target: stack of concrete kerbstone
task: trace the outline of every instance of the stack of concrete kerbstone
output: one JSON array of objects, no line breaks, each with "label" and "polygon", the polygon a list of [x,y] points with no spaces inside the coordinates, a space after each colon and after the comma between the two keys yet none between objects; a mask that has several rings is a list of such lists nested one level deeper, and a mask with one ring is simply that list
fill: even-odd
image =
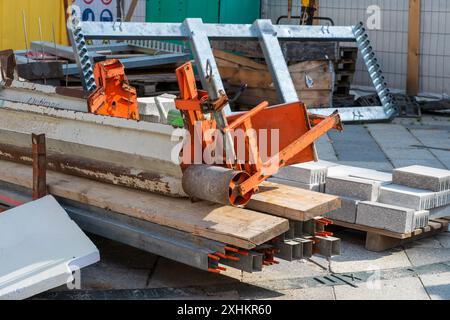
[{"label": "stack of concrete kerbstone", "polygon": [[355,224],[363,225],[387,230],[399,233],[411,233],[414,229],[427,226],[429,219],[450,216],[450,171],[420,166],[413,166],[405,168],[395,169],[393,174],[367,169],[341,165],[324,161],[313,163],[301,164],[282,169],[272,180],[277,182],[312,190],[340,196],[342,201],[342,207],[328,214],[328,218]]}]

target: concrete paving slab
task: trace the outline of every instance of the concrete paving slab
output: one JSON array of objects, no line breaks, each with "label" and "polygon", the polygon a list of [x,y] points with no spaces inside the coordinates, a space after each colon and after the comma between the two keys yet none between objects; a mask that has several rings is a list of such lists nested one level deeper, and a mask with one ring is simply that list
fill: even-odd
[{"label": "concrete paving slab", "polygon": [[305,163],[295,164],[280,169],[274,176],[275,178],[291,180],[301,183],[305,184],[314,185],[324,184],[327,176],[328,165],[325,165],[319,162],[307,162]]},{"label": "concrete paving slab", "polygon": [[124,289],[142,289],[147,287],[147,283],[149,276],[150,270],[146,269],[134,269],[120,263],[120,261],[112,261],[108,260],[99,262],[97,265],[83,269],[80,276],[81,283],[81,289],[86,290],[101,290]]},{"label": "concrete paving slab", "polygon": [[437,235],[435,237],[436,240],[439,241],[440,245],[445,248],[449,248],[450,250],[450,232],[445,232]]},{"label": "concrete paving slab", "polygon": [[436,236],[435,237],[431,237],[418,240],[404,245],[405,249],[418,248],[426,248],[441,249],[444,247],[443,246],[440,242]]},{"label": "concrete paving slab", "polygon": [[357,288],[342,285],[334,287],[336,298],[338,300],[428,300],[430,299],[420,280],[415,277],[408,277],[406,278],[401,278],[393,280],[385,280],[369,282],[369,286],[367,283],[360,284]]},{"label": "concrete paving slab", "polygon": [[315,143],[316,148],[319,159],[329,161],[337,161],[338,159],[336,155],[336,153],[333,147],[331,140],[328,135],[323,135],[325,136],[320,137]]},{"label": "concrete paving slab", "polygon": [[222,274],[215,274],[187,266],[183,264],[160,257],[148,281],[148,288],[177,287],[183,287],[203,285],[214,285],[227,284],[239,281],[241,272],[228,267],[226,272]]},{"label": "concrete paving slab", "polygon": [[441,161],[446,168],[450,170],[450,130],[444,130],[434,129],[411,129],[410,132],[423,144],[425,148]]},{"label": "concrete paving slab", "polygon": [[357,160],[351,161],[339,161],[339,164],[347,166],[350,166],[362,168],[376,170],[384,171],[388,172],[392,171],[393,167],[391,163],[387,161],[382,162],[366,161],[360,161],[356,159]]},{"label": "concrete paving slab", "polygon": [[413,266],[419,266],[426,265],[434,263],[445,262],[450,261],[450,249],[446,248],[426,248],[415,246],[414,247],[406,248],[405,251],[410,261]]},{"label": "concrete paving slab", "polygon": [[420,278],[428,294],[432,300],[450,300],[450,272],[446,273],[421,275]]},{"label": "concrete paving slab", "polygon": [[387,162],[387,159],[383,152],[364,126],[360,125],[347,125],[343,132],[330,131],[328,134],[331,139],[338,158],[341,161],[353,161],[357,160],[363,162]]},{"label": "concrete paving slab", "polygon": [[416,137],[403,126],[398,124],[369,124],[367,126],[368,130],[392,164],[397,168],[403,166],[418,164],[431,166],[439,168],[446,168],[432,153],[425,149],[418,147],[423,145]]},{"label": "concrete paving slab", "polygon": [[83,269],[81,273],[81,288],[85,290],[133,289],[139,289],[146,288],[153,268],[157,260],[157,256],[152,254],[120,243],[97,236],[89,235],[99,249],[102,255],[102,261],[94,265]]},{"label": "concrete paving slab", "polygon": [[[365,271],[388,269],[406,267],[412,266],[405,252],[400,249],[394,249],[384,252],[375,252],[367,251],[364,247],[364,238],[360,233],[339,232],[334,235],[342,239],[341,246],[341,256],[338,256],[331,258],[331,270],[336,273],[347,273]],[[324,267],[328,267],[328,263],[326,259],[316,256],[312,258],[312,260]]]},{"label": "concrete paving slab", "polygon": [[[314,287],[312,288],[301,289],[291,290],[284,290],[278,291],[281,295],[278,297],[272,297],[267,299],[274,300],[335,300],[334,292],[333,287]],[[264,298],[260,300],[265,300]]]},{"label": "concrete paving slab", "polygon": [[[432,166],[438,168],[443,168],[443,165],[438,160],[432,159],[416,159],[412,158],[410,159],[402,159],[392,160],[393,163],[396,168],[398,168],[413,165],[425,165]],[[405,157],[407,157],[408,151],[407,149],[405,152]]]},{"label": "concrete paving slab", "polygon": [[99,252],[95,246],[76,224],[72,221],[64,210],[52,196],[48,196],[39,200],[28,203],[0,214],[0,299],[24,299],[73,281],[72,272],[76,272],[83,268],[100,260]]},{"label": "concrete paving slab", "polygon": [[251,283],[257,283],[261,281],[268,280],[288,279],[295,278],[318,276],[326,274],[326,270],[306,260],[295,261],[291,262],[280,260],[280,264],[264,268],[262,272],[254,273],[244,273],[242,279],[244,282]]}]

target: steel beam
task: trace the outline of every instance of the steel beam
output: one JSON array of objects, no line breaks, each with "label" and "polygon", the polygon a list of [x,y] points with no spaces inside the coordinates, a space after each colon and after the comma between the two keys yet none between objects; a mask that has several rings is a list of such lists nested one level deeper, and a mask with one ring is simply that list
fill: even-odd
[{"label": "steel beam", "polygon": [[338,238],[333,237],[329,236],[328,237],[316,236],[315,239],[314,249],[317,253],[326,257],[331,257],[336,256],[341,254],[341,240]]},{"label": "steel beam", "polygon": [[29,104],[30,105],[42,106],[75,111],[87,112],[87,102],[83,92],[79,90],[62,87],[56,87],[15,80],[9,83],[0,82],[0,100]]},{"label": "steel beam", "polygon": [[[103,22],[82,22],[82,27],[85,37],[88,39],[129,40],[186,40],[190,38],[189,31],[183,23],[135,23],[129,22],[125,23]],[[274,25],[273,28],[280,40],[331,41],[341,41],[354,42],[355,40],[351,26],[320,26]],[[203,31],[210,40],[232,39],[241,40],[258,39],[260,34],[258,29],[249,24],[203,24]]]},{"label": "steel beam", "polygon": [[[62,205],[72,219],[85,231],[119,242],[202,270],[217,266],[218,262],[207,256],[219,252],[227,255],[239,257],[239,261],[220,259],[220,264],[250,273],[262,271],[263,255],[254,251],[250,251],[245,255],[230,253],[225,251],[226,244],[160,225],[114,212],[83,204],[70,200],[58,198],[58,202]],[[0,181],[0,194],[5,193],[22,201],[31,201],[31,195],[29,190],[25,188]]]},{"label": "steel beam", "polygon": [[271,72],[278,96],[283,103],[289,103],[298,101],[299,98],[283,53],[280,44],[277,33],[270,20],[256,20],[253,26],[259,33],[260,44],[270,71]]}]

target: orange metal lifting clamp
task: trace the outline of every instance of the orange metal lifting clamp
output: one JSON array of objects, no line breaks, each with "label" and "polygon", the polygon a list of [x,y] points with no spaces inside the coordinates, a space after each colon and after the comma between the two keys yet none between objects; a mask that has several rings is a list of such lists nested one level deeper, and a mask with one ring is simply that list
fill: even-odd
[{"label": "orange metal lifting clamp", "polygon": [[117,58],[96,63],[94,70],[94,75],[97,85],[97,89],[88,97],[88,111],[95,114],[137,120],[139,120],[139,114],[136,89],[129,85],[128,81],[125,75],[125,69],[122,63]]},{"label": "orange metal lifting clamp", "polygon": [[[240,129],[244,132],[259,132],[263,130],[268,133],[265,137],[269,156],[264,161],[260,153],[259,135],[248,135],[245,139],[245,156],[230,162],[228,158],[223,159],[223,165],[218,165],[234,171],[236,175],[227,175],[231,178],[220,192],[224,194],[223,198],[210,194],[209,189],[202,193],[203,199],[238,206],[243,206],[248,202],[253,194],[257,191],[260,184],[278,171],[282,167],[294,164],[316,160],[313,144],[319,137],[332,129],[343,130],[340,117],[337,111],[328,117],[308,114],[307,110],[304,104],[300,102],[291,103],[270,107],[268,102],[264,102],[247,112],[236,114],[227,117],[228,125],[222,129],[224,135]],[[194,138],[201,135],[202,151],[212,144],[216,144],[215,140],[205,139],[203,134],[206,130],[217,129],[217,124],[212,117],[208,117],[206,113],[219,110],[229,101],[223,91],[217,100],[211,102],[206,91],[197,90],[195,78],[192,66],[190,62],[178,68],[176,72],[181,93],[179,98],[175,101],[177,109],[182,112],[186,128]],[[196,177],[189,184],[182,183],[186,193],[195,198],[200,188],[209,188],[208,181],[198,182],[198,171],[191,175]],[[186,176],[190,166],[195,162],[192,158],[188,164],[183,158],[182,168]],[[272,134],[277,134],[278,142],[278,148],[271,146]],[[207,179],[209,175],[203,173],[208,167],[203,166],[201,175]],[[190,148],[195,148],[195,143],[192,138]],[[211,174],[210,179],[218,177]],[[201,123],[201,132],[197,129]],[[239,153],[235,144],[235,153]],[[218,170],[211,170],[213,174]],[[194,152],[190,152],[193,158]]]}]

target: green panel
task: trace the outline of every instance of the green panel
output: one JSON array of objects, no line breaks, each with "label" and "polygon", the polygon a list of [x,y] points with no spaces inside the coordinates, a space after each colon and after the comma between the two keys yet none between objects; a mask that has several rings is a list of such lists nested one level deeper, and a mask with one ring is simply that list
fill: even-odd
[{"label": "green panel", "polygon": [[261,4],[260,0],[220,0],[220,23],[246,24],[252,24],[255,20],[260,18],[260,10]]},{"label": "green panel", "polygon": [[147,22],[181,22],[186,18],[202,18],[205,23],[219,23],[219,0],[147,0],[146,19]]}]

